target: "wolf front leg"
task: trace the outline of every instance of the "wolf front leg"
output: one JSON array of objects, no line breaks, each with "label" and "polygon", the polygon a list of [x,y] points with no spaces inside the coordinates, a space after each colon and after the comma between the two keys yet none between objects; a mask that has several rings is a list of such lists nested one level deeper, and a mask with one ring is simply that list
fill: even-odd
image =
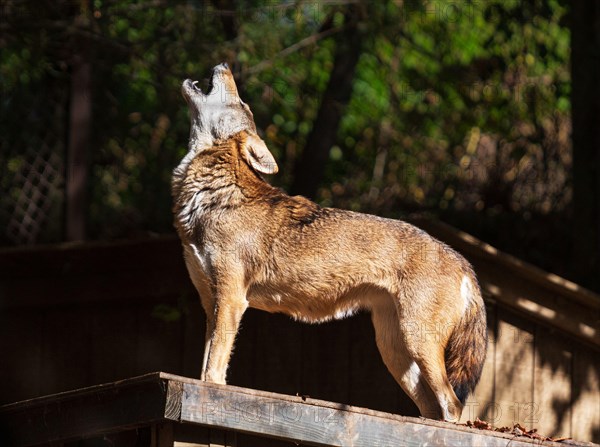
[{"label": "wolf front leg", "polygon": [[248,306],[246,298],[246,292],[236,280],[217,285],[212,301],[214,305],[213,310],[204,308],[207,312],[207,325],[205,349],[201,380],[222,384],[226,384],[226,373],[234,343],[242,317]]}]

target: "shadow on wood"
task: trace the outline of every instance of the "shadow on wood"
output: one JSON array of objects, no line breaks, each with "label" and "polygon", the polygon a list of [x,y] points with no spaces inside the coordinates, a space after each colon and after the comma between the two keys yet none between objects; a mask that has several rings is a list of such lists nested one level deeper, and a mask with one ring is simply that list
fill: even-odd
[{"label": "shadow on wood", "polygon": [[[132,379],[45,397],[0,407],[0,418],[15,446],[33,446],[99,437],[124,440],[135,428],[144,436],[150,431],[149,439],[135,439],[136,444],[157,447],[174,446],[183,438],[192,441],[195,445],[236,445],[236,433],[305,445],[340,446],[408,445],[455,446],[470,446],[475,445],[524,447],[539,445],[539,441],[492,431],[471,429],[464,426],[420,418],[405,417],[351,406],[301,397],[270,393],[226,385],[217,385],[163,373],[154,373]],[[546,440],[545,445],[550,447],[560,445]],[[181,424],[186,424],[188,429],[184,437]]]},{"label": "shadow on wood", "polygon": [[[1,404],[135,376],[159,370],[190,377],[199,377],[204,335],[204,315],[182,261],[180,242],[173,236],[133,242],[68,244],[58,246],[3,250],[0,254],[0,348],[6,368],[0,368],[2,386]],[[488,313],[490,347],[481,382],[465,408],[463,419],[484,418],[496,425],[510,425],[514,422],[539,428],[541,433],[600,442],[600,350],[597,345],[599,309],[597,296],[496,251],[481,242],[448,227],[431,223],[420,223],[434,235],[456,247],[473,262],[484,291]],[[369,316],[365,314],[349,319],[317,326],[303,325],[281,315],[273,315],[250,310],[245,316],[229,372],[229,384],[340,402],[408,416],[419,416],[416,407],[401,391],[383,364],[378,353]]]}]

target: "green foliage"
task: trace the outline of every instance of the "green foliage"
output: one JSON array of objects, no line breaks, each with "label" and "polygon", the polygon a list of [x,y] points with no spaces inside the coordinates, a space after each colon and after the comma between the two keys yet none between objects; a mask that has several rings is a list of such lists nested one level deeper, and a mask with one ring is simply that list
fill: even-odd
[{"label": "green foliage", "polygon": [[179,308],[171,306],[164,304],[159,304],[154,307],[152,314],[153,317],[166,323],[172,323],[179,322],[182,317],[182,312]]},{"label": "green foliage", "polygon": [[[440,2],[431,1],[397,11],[396,31],[380,32],[371,50],[362,56],[352,100],[341,129],[345,159],[337,162],[345,164],[342,188],[324,192],[327,202],[397,214],[399,209],[491,209],[500,207],[505,213],[525,208],[537,212],[563,211],[569,200],[568,177],[570,146],[567,138],[569,118],[568,30],[560,23],[567,11],[560,3],[538,1],[525,8],[520,2]],[[387,175],[378,182],[364,166],[374,166],[378,146],[386,151]],[[382,126],[384,122],[392,127],[382,148]],[[339,171],[331,170],[336,175],[329,182],[339,182]],[[499,181],[504,184],[503,188],[496,188]],[[374,185],[380,190],[373,195]]]},{"label": "green foliage", "polygon": [[[567,12],[563,0],[505,1],[496,0],[449,2],[430,0],[400,2],[365,2],[360,27],[367,32],[354,82],[353,95],[343,117],[318,198],[321,203],[394,215],[419,208],[444,213],[476,213],[496,219],[498,215],[564,213],[570,199],[569,86],[569,31],[563,22]],[[4,91],[0,132],[11,147],[32,145],[29,129],[40,129],[50,122],[48,116],[32,117],[29,105],[35,104],[49,78],[68,92],[68,50],[79,39],[86,39],[93,64],[93,145],[89,149],[91,164],[89,226],[93,238],[122,237],[142,231],[171,231],[170,172],[186,151],[188,128],[187,110],[178,90],[185,77],[204,78],[214,64],[227,59],[236,69],[242,95],[252,108],[259,128],[282,168],[274,182],[286,187],[315,120],[334,63],[336,35],[344,24],[343,6],[332,2],[293,2],[251,1],[235,2],[229,11],[219,10],[213,2],[199,0],[184,2],[117,0],[93,0],[86,32],[68,26],[80,12],[62,2],[55,10],[39,11],[36,2],[21,2],[12,13],[20,35],[1,39],[0,74]],[[1,161],[14,172],[23,155],[17,151],[4,151]]]}]

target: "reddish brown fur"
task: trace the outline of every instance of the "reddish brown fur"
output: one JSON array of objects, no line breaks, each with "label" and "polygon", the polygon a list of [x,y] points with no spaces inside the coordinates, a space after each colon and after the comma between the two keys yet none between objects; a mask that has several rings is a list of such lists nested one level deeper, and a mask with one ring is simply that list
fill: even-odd
[{"label": "reddish brown fur", "polygon": [[248,147],[254,137],[247,132],[241,132],[228,139],[216,141],[212,147],[201,148],[189,163],[181,167],[173,182],[175,223],[183,243],[185,259],[192,279],[200,294],[207,316],[207,341],[202,379],[225,383],[225,373],[241,316],[248,306],[272,312],[282,312],[304,321],[317,322],[345,316],[363,308],[372,312],[378,346],[387,367],[425,416],[457,420],[463,407],[452,388],[464,399],[464,389],[471,391],[478,380],[485,355],[485,312],[477,282],[469,265],[459,254],[419,229],[406,223],[353,212],[321,207],[303,197],[292,197],[266,183],[252,167]]},{"label": "reddish brown fur", "polygon": [[445,364],[449,381],[463,406],[468,395],[473,392],[480,378],[483,366],[483,361],[486,356],[488,342],[485,307],[480,303],[477,305],[470,307],[460,320],[452,334],[445,349]]}]

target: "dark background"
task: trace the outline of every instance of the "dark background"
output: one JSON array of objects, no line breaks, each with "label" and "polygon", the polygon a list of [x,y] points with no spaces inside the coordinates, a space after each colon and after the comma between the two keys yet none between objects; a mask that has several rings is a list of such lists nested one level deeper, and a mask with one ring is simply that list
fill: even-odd
[{"label": "dark background", "polygon": [[170,172],[185,153],[189,128],[187,109],[179,91],[183,78],[205,79],[213,66],[225,60],[233,67],[242,97],[253,109],[259,130],[279,163],[280,173],[271,181],[291,192],[303,194],[327,206],[335,206],[400,218],[414,212],[431,214],[543,268],[598,290],[600,239],[599,116],[600,42],[597,24],[600,7],[595,1],[538,0],[508,1],[231,1],[1,0],[0,5],[0,245],[9,246],[80,240],[139,238],[172,231]]}]

